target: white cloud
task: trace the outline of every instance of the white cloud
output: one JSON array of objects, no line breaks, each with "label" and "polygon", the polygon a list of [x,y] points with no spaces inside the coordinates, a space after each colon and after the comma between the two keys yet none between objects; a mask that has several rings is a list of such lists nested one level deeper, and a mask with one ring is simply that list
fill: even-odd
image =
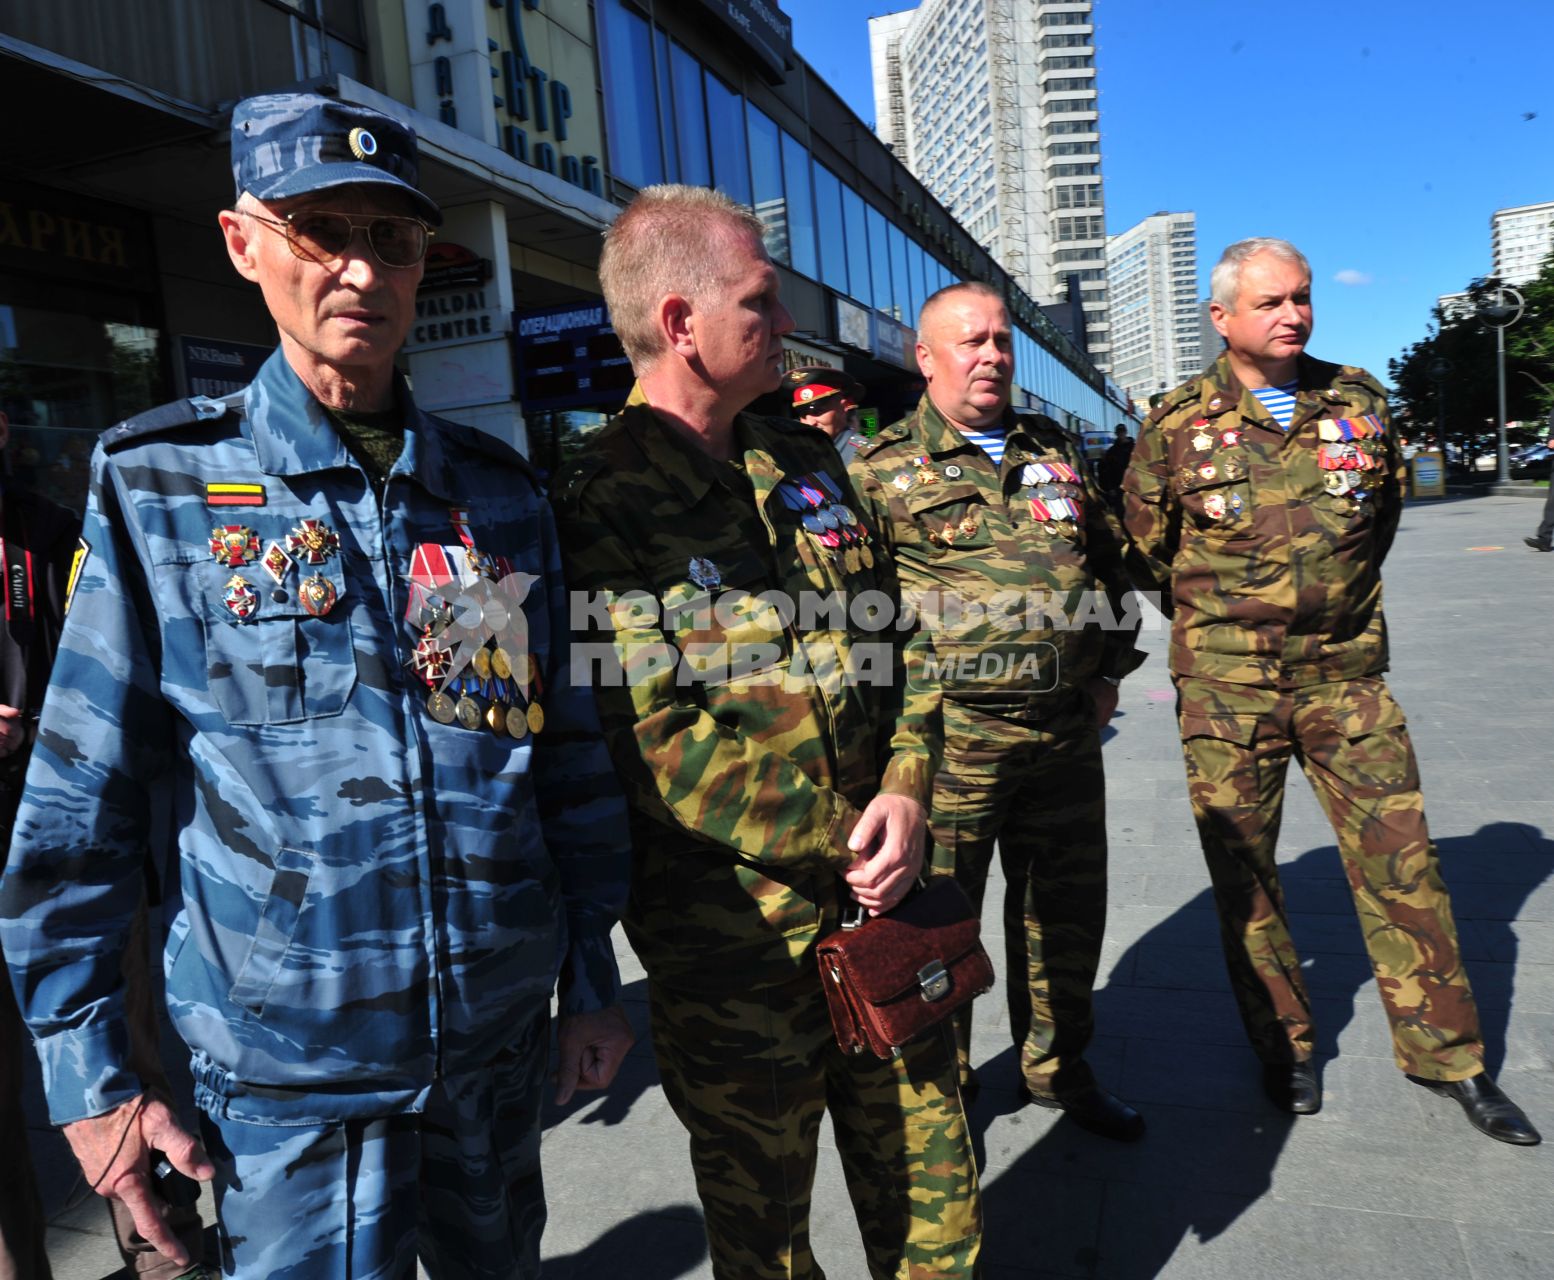
[{"label": "white cloud", "polygon": [[1373,276],[1355,269],[1346,268],[1339,271],[1333,276],[1335,282],[1348,286],[1359,286],[1368,285],[1373,282]]}]

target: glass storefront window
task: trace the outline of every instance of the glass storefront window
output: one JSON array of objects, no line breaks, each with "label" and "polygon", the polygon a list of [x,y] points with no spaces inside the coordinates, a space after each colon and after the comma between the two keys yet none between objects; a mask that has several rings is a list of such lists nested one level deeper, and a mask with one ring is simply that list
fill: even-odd
[{"label": "glass storefront window", "polygon": [[873,304],[873,292],[869,261],[868,238],[864,202],[858,193],[844,185],[842,191],[844,218],[847,240],[847,250],[850,290],[852,296],[868,307]]},{"label": "glass storefront window", "polygon": [[915,327],[917,316],[916,311],[912,308],[907,269],[907,238],[900,228],[892,224],[888,227],[889,245],[894,288],[892,313],[899,321]]},{"label": "glass storefront window", "polygon": [[691,54],[676,42],[671,47],[673,90],[674,126],[679,160],[679,181],[690,185],[712,186],[712,179],[706,125],[706,118],[701,65]]},{"label": "glass storefront window", "polygon": [[813,168],[820,253],[821,281],[841,293],[848,293],[848,277],[842,209],[842,184],[838,178],[817,161],[813,163]]},{"label": "glass storefront window", "polygon": [[914,241],[907,245],[910,300],[910,310],[914,317],[918,315],[927,296],[924,275],[925,255],[921,247]]},{"label": "glass storefront window", "polygon": [[605,95],[609,132],[611,173],[639,188],[665,180],[659,137],[649,23],[627,10],[619,0],[601,0],[598,10],[605,76],[610,89]]},{"label": "glass storefront window", "polygon": [[709,72],[705,76],[705,83],[712,154],[713,178],[716,186],[733,199],[747,205],[752,203],[749,162],[742,98]]},{"label": "glass storefront window", "polygon": [[890,315],[896,315],[893,300],[888,235],[884,216],[874,206],[866,206],[866,215],[873,285],[874,305],[876,309]]},{"label": "glass storefront window", "polygon": [[782,136],[782,156],[787,197],[788,231],[791,265],[795,270],[812,279],[819,278],[819,272],[814,206],[811,188],[809,157],[807,151],[796,139],[784,132]]},{"label": "glass storefront window", "polygon": [[790,263],[788,224],[783,179],[781,146],[778,127],[773,121],[754,107],[747,104],[747,122],[753,193],[753,209],[766,224],[765,245],[772,259],[785,265]]},{"label": "glass storefront window", "polygon": [[[653,33],[656,50],[657,103],[668,104],[672,102],[669,45],[669,39],[663,29],[654,27]],[[664,170],[669,181],[680,181],[677,138],[673,122],[661,118],[662,135],[661,142],[664,159]]]}]

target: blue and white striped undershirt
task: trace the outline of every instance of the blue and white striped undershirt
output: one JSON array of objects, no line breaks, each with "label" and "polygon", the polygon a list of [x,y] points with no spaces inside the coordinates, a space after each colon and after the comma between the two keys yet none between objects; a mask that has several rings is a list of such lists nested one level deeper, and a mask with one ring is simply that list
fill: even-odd
[{"label": "blue and white striped undershirt", "polygon": [[1001,466],[1006,440],[1006,431],[1002,426],[990,430],[982,431],[963,428],[961,433],[967,440],[981,448],[989,457],[996,466]]},{"label": "blue and white striped undershirt", "polygon": [[1293,380],[1280,386],[1250,389],[1252,394],[1283,429],[1288,430],[1292,422],[1295,408],[1295,393],[1299,380]]}]

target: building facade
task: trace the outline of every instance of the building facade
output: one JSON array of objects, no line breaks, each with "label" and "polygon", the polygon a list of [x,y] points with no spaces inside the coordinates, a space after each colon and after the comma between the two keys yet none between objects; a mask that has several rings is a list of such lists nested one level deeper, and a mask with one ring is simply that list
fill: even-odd
[{"label": "building facade", "polygon": [[1101,369],[1112,365],[1094,22],[1090,0],[926,0],[916,8],[869,20],[877,133],[1023,288],[1046,304],[1064,300],[1074,277],[1082,296],[1083,334],[1075,334]]},{"label": "building facade", "polygon": [[[842,366],[867,386],[874,416],[889,421],[920,394],[912,326],[923,298],[956,279],[985,279],[1002,290],[1018,326],[1019,397],[1080,431],[1116,419],[1124,397],[793,51],[787,16],[766,0],[637,4],[624,0],[223,0],[80,1],[67,7],[0,0],[0,110],[30,127],[10,130],[0,169],[0,404],[13,423],[12,457],[26,479],[79,507],[91,445],[103,427],[178,394],[223,394],[244,385],[275,346],[276,333],[257,291],[231,271],[214,215],[234,199],[226,138],[231,104],[247,94],[306,88],[366,104],[407,122],[421,139],[423,185],[447,215],[428,260],[403,365],[421,405],[514,442],[548,471],[622,405],[633,381],[598,291],[600,234],[641,185],[666,180],[716,184],[760,211],[797,326],[789,359]],[[81,119],[113,121],[113,128],[80,128]]]},{"label": "building facade", "polygon": [[1554,248],[1554,201],[1497,210],[1491,216],[1492,265],[1490,274],[1505,284],[1514,285],[1524,284],[1537,276]]},{"label": "building facade", "polygon": [[1157,212],[1107,240],[1107,270],[1110,304],[1112,378],[1128,392],[1135,406],[1147,411],[1150,394],[1171,389],[1201,371],[1212,356],[1203,348],[1203,308],[1198,289],[1196,214],[1190,212]]}]

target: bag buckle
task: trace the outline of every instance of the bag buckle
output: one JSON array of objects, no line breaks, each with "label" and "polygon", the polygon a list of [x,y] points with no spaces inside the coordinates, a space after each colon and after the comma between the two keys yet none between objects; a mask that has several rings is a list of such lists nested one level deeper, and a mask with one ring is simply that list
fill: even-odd
[{"label": "bag buckle", "polygon": [[917,975],[922,999],[928,1003],[936,1002],[949,994],[951,987],[951,976],[942,961],[935,959],[920,969]]}]

